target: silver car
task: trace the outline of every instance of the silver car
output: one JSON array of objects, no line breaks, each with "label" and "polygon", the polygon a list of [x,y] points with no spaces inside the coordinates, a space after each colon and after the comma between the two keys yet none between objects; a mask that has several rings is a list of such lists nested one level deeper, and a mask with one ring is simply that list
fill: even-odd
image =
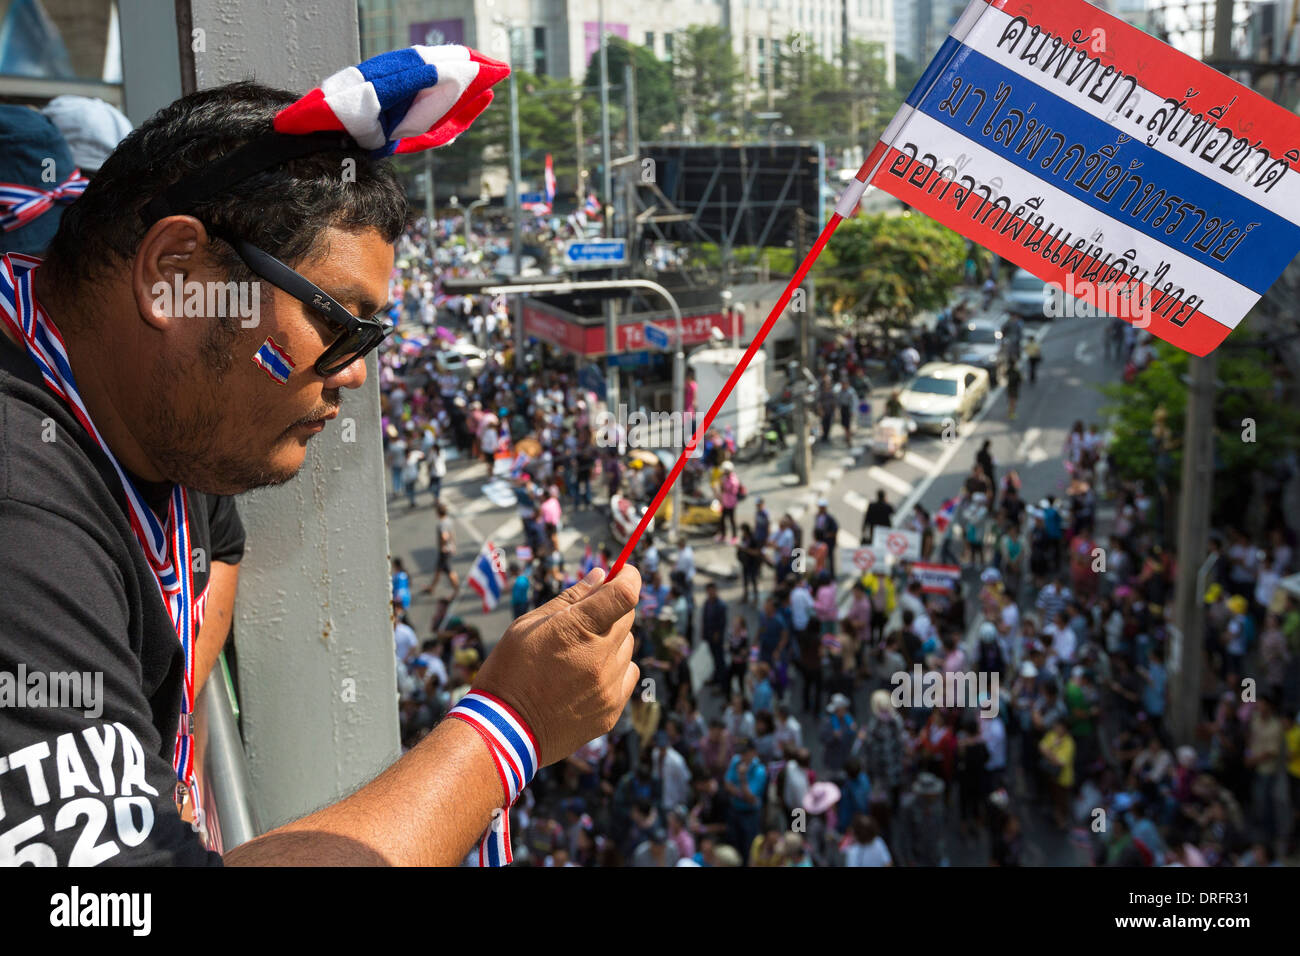
[{"label": "silver car", "polygon": [[1052,311],[1048,306],[1053,292],[1046,282],[1024,269],[1018,269],[1002,298],[1007,312],[1029,320],[1051,319]]},{"label": "silver car", "polygon": [[933,362],[922,366],[900,395],[900,402],[907,416],[915,421],[919,429],[934,432],[942,432],[948,421],[959,423],[967,421],[981,409],[986,401],[990,390],[989,376],[986,370],[971,365]]},{"label": "silver car", "polygon": [[1007,349],[1001,321],[985,317],[972,319],[959,326],[957,340],[949,350],[949,357],[954,362],[978,367],[988,372],[991,383],[995,386],[1007,360]]}]

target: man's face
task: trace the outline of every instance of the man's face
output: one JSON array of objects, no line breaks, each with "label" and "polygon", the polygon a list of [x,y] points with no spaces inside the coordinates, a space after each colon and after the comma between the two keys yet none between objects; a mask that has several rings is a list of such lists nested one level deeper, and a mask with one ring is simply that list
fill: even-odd
[{"label": "man's face", "polygon": [[[207,493],[234,494],[256,487],[281,484],[294,477],[304,462],[307,444],[340,409],[342,388],[360,388],[366,379],[365,361],[356,361],[326,379],[318,374],[313,365],[341,331],[305,304],[264,281],[260,285],[258,324],[250,329],[235,320],[197,319],[204,327],[175,341],[188,354],[160,356],[156,373],[162,392],[148,414],[146,441],[150,452],[168,479]],[[355,232],[329,227],[313,255],[293,267],[358,317],[369,318],[384,306],[394,258],[393,248],[373,229]],[[270,336],[295,366],[282,385],[252,360]],[[197,270],[186,281],[222,281],[226,277]]]}]

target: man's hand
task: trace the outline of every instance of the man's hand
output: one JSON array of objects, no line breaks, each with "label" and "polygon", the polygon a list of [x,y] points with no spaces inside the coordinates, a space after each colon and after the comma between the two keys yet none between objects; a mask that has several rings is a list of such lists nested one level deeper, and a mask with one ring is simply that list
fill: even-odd
[{"label": "man's hand", "polygon": [[596,568],[572,588],[515,621],[486,660],[473,685],[475,689],[490,692],[515,709],[534,734],[542,767],[563,759],[594,738],[609,732],[616,724],[641,675],[631,660],[634,642],[630,631],[642,582],[637,569],[627,565],[614,579],[603,583],[604,570]]}]

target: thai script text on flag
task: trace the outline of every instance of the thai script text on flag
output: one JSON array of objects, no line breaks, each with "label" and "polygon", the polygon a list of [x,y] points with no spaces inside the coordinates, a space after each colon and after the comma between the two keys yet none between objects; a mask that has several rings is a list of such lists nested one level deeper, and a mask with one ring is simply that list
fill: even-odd
[{"label": "thai script text on flag", "polygon": [[1116,315],[1193,354],[1206,355],[1238,324],[1300,250],[1300,164],[1300,118],[1222,74],[1081,0],[1029,3],[1022,0],[973,0],[836,207],[840,216],[850,216],[870,183],[1045,280],[1056,295],[1072,294],[1104,313]]}]

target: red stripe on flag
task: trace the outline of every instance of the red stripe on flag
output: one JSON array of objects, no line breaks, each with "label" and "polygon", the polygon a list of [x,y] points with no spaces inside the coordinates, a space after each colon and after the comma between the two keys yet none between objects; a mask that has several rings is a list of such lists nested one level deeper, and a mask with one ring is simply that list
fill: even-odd
[{"label": "red stripe on flag", "polygon": [[[1073,274],[1075,283],[1085,294],[1077,296],[1105,312],[1106,304],[1096,293],[1107,288],[1095,279],[1084,281],[1080,275],[1097,260],[1086,257],[1075,270],[1053,262],[1024,247],[1025,233],[1017,240],[990,225],[979,223],[972,216],[984,199],[977,195],[968,200],[961,211],[957,209],[958,197],[955,189],[939,189],[943,199],[928,194],[927,187],[934,185],[932,176],[924,187],[915,186],[907,180],[888,173],[888,165],[881,168],[873,183],[919,211],[1033,273],[1041,279],[1067,287],[1067,277]],[[1181,302],[1165,310],[1167,300],[1161,300],[1159,314],[1153,310],[1149,312],[1150,324],[1145,328],[1158,337],[1194,355],[1202,356],[1209,353],[1227,337],[1231,329],[1198,310],[1181,326],[1173,323],[1169,317],[1177,315]],[[1159,293],[1146,284],[1138,283],[1134,295],[1140,303],[1151,292],[1151,303]],[[984,216],[980,216],[1000,227],[1006,224],[1009,214]],[[909,155],[891,148],[885,158],[891,164],[896,157]],[[1027,238],[1045,233],[1040,228]]]}]

